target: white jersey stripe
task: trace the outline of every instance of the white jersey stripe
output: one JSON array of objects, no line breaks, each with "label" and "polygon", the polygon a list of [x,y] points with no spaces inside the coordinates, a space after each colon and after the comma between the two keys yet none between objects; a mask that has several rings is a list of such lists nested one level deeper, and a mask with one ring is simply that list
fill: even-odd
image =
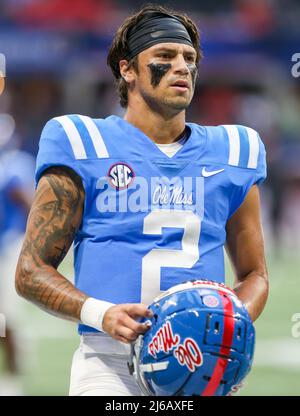
[{"label": "white jersey stripe", "polygon": [[238,130],[236,126],[232,125],[226,125],[222,126],[226,129],[228,135],[229,143],[229,159],[228,161],[229,165],[237,166],[239,165],[240,151],[240,139]]},{"label": "white jersey stripe", "polygon": [[75,125],[71,119],[67,116],[61,116],[59,117],[55,117],[54,120],[58,121],[64,129],[69,140],[75,157],[77,159],[87,159],[87,157],[83,143],[79,133]]},{"label": "white jersey stripe", "polygon": [[95,149],[96,153],[99,158],[108,158],[109,156],[108,152],[101,134],[95,123],[90,117],[81,115],[78,115],[78,116],[84,124],[87,129],[89,133]]},{"label": "white jersey stripe", "polygon": [[249,141],[249,158],[247,167],[257,169],[259,150],[259,146],[258,133],[254,130],[251,128],[246,127],[247,132]]}]

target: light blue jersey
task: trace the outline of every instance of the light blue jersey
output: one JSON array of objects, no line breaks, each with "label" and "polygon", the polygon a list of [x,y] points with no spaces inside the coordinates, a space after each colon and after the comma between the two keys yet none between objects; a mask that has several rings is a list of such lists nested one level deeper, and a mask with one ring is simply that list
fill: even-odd
[{"label": "light blue jersey", "polygon": [[15,149],[0,153],[0,233],[0,250],[5,249],[7,244],[14,242],[16,237],[21,235],[25,232],[27,217],[27,211],[17,202],[12,198],[11,193],[15,190],[20,190],[28,195],[28,199],[33,196],[34,188],[34,180],[35,162],[33,156],[23,151]]},{"label": "light blue jersey", "polygon": [[[75,286],[90,296],[117,304],[141,302],[151,303],[156,295],[176,284],[187,280],[204,278],[224,283],[224,258],[223,249],[226,238],[225,224],[242,203],[252,185],[261,183],[266,177],[265,149],[256,131],[242,126],[203,127],[189,122],[190,136],[181,149],[170,159],[141,131],[126,121],[116,116],[111,116],[103,120],[77,115],[69,115],[52,119],[46,125],[42,133],[37,161],[36,178],[37,183],[46,168],[53,166],[66,166],[74,170],[81,177],[85,191],[85,203],[82,223],[75,239],[74,252]],[[88,327],[79,325],[79,332],[96,331]]]}]

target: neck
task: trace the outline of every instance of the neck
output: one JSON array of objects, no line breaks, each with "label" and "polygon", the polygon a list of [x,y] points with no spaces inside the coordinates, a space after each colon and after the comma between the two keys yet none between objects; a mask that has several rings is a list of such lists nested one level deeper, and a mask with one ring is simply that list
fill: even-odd
[{"label": "neck", "polygon": [[163,114],[152,110],[147,106],[140,105],[132,107],[130,103],[125,114],[124,119],[133,125],[138,128],[152,140],[156,143],[163,144],[175,142],[185,129],[185,111],[183,110],[176,114],[167,116]]}]

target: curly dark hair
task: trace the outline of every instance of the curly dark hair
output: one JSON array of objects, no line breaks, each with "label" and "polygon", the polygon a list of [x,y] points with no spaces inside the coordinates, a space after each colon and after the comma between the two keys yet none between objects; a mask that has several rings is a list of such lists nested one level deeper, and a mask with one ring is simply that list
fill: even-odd
[{"label": "curly dark hair", "polygon": [[[200,42],[200,35],[195,23],[185,14],[174,11],[163,6],[152,4],[148,4],[133,15],[127,18],[117,31],[114,38],[107,57],[107,63],[110,67],[116,80],[118,93],[120,98],[120,105],[125,108],[128,106],[128,86],[126,82],[120,74],[119,63],[128,53],[128,34],[131,28],[135,26],[147,13],[158,12],[168,15],[172,15],[180,20],[187,30],[191,38],[192,42],[197,54],[196,59],[196,64],[198,64],[202,57],[202,52]],[[138,73],[138,56],[136,56],[129,62]]]}]

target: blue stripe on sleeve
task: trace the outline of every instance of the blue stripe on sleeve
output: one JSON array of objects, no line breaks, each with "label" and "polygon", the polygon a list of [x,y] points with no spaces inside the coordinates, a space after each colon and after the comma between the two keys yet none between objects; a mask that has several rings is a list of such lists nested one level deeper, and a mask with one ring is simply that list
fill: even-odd
[{"label": "blue stripe on sleeve", "polygon": [[247,131],[245,127],[241,126],[236,126],[238,130],[240,138],[240,153],[239,164],[238,166],[242,168],[247,168],[249,159],[249,155],[250,151],[249,146],[249,141]]},{"label": "blue stripe on sleeve", "polygon": [[89,133],[86,127],[80,118],[76,115],[69,115],[68,117],[72,120],[76,127],[82,140],[83,145],[88,159],[93,159],[98,158],[91,138]]}]

